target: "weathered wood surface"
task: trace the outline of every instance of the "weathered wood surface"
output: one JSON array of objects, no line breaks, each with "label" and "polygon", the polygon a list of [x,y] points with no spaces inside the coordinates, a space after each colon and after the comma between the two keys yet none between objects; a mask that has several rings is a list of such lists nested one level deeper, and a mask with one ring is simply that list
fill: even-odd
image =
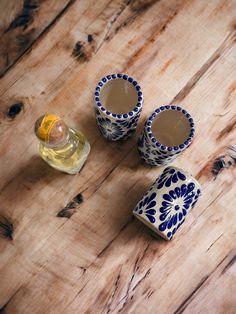
[{"label": "weathered wood surface", "polygon": [[0,76],[3,76],[6,72],[27,50],[31,48],[34,43],[38,39],[53,26],[73,2],[74,0],[24,0],[14,0],[16,1],[1,0],[0,27]]},{"label": "weathered wood surface", "polygon": [[[31,24],[5,32],[2,37],[7,42],[23,34],[33,27],[37,30],[29,45],[31,49],[16,50],[9,44],[0,56],[1,71],[4,75],[0,81],[0,133],[1,151],[0,209],[1,221],[7,218],[14,228],[11,241],[11,227],[0,239],[0,308],[3,313],[180,313],[236,313],[236,244],[235,169],[233,165],[213,176],[212,167],[215,160],[228,152],[228,146],[235,146],[236,106],[236,0],[194,1],[181,0],[155,1],[150,0],[78,1],[37,1],[38,10]],[[141,163],[136,150],[137,138],[147,116],[155,107],[167,103],[179,103],[193,115],[198,126],[194,144],[172,163],[189,171],[203,184],[203,195],[183,226],[172,241],[156,240],[141,223],[132,218],[132,210],[142,195],[163,169],[146,167]],[[125,72],[137,78],[143,89],[145,100],[144,108],[136,135],[126,143],[107,143],[97,130],[93,110],[93,93],[96,83],[102,76],[114,72]],[[33,133],[33,124],[37,117],[44,112],[56,112],[74,127],[78,126],[87,136],[93,147],[87,163],[80,175],[71,176],[52,170],[37,155],[37,140]],[[77,205],[75,213],[69,219],[56,216],[78,193],[82,193],[84,201]],[[11,57],[6,64],[6,55]]]}]

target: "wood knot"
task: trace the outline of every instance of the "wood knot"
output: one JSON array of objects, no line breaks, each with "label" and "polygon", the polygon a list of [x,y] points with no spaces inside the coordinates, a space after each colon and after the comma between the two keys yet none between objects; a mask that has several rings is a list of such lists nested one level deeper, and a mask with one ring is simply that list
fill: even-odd
[{"label": "wood knot", "polygon": [[23,34],[18,34],[20,35],[16,36],[16,43],[21,49],[26,48],[29,46],[32,41],[34,37],[34,33],[35,29],[34,28],[32,29],[28,32]]},{"label": "wood knot", "polygon": [[91,42],[91,36],[90,38],[89,36],[88,41],[90,40],[90,42],[88,43],[82,41],[78,41],[75,45],[72,52],[72,56],[74,57],[81,62],[86,62],[90,60],[92,56],[92,54],[94,50],[94,45],[91,45],[92,40],[93,42],[93,37]]},{"label": "wood knot", "polygon": [[81,193],[80,193],[74,197],[71,201],[69,201],[67,205],[57,213],[57,217],[60,217],[69,218],[75,213],[77,206],[83,202],[83,197]]},{"label": "wood knot", "polygon": [[13,232],[14,230],[13,225],[11,221],[5,217],[0,215],[0,234],[1,236],[6,238],[10,240],[13,240]]},{"label": "wood knot", "polygon": [[23,29],[25,29],[29,26],[28,25],[32,23],[34,19],[33,17],[34,11],[38,9],[39,6],[38,1],[32,0],[25,0],[24,3],[23,7],[21,11],[10,24],[6,30],[5,31],[5,32],[9,32],[11,30],[19,27],[23,27]]},{"label": "wood knot", "polygon": [[212,171],[211,171],[214,177],[216,178],[218,175],[223,169],[232,167],[236,165],[236,147],[230,146],[228,148],[228,152],[224,155],[218,157],[214,160],[212,168]]},{"label": "wood knot", "polygon": [[24,3],[24,9],[33,10],[37,10],[39,6],[39,2],[36,0],[25,0]]},{"label": "wood knot", "polygon": [[12,120],[15,119],[16,116],[21,112],[24,107],[23,103],[19,102],[20,103],[16,103],[10,106],[10,108],[8,110],[7,114],[6,114],[8,118]]},{"label": "wood knot", "polygon": [[92,34],[88,34],[87,39],[88,43],[91,43],[93,41],[93,37]]},{"label": "wood knot", "polygon": [[75,45],[73,49],[72,55],[77,59],[78,59],[83,62],[87,61],[88,59],[85,48],[85,43],[81,41],[78,41]]}]

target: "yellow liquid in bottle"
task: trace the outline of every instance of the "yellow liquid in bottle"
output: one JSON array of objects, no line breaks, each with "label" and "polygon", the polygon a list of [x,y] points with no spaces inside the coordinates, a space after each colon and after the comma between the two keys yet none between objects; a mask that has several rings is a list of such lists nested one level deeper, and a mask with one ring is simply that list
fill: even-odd
[{"label": "yellow liquid in bottle", "polygon": [[83,166],[89,154],[90,150],[90,146],[87,140],[82,133],[78,132],[71,128],[69,128],[69,135],[67,141],[62,146],[58,147],[48,147],[41,143],[40,142],[39,148],[39,152],[42,158],[51,166],[58,170],[71,174],[75,174],[79,172]]}]

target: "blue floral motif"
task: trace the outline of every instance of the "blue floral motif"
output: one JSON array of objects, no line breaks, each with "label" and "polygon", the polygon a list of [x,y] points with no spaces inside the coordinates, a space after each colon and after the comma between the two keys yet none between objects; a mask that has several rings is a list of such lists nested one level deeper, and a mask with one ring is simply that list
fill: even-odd
[{"label": "blue floral motif", "polygon": [[[98,84],[95,90],[95,105],[96,117],[98,125],[102,133],[106,138],[114,141],[129,138],[134,132],[137,126],[138,121],[142,110],[143,96],[141,88],[138,84],[138,82],[131,77],[125,74],[117,73],[119,74],[114,74],[108,75],[102,78]],[[113,113],[106,109],[103,105],[104,105],[101,100],[101,92],[104,86],[109,82],[116,79],[123,80],[129,82],[133,87],[136,92],[137,96],[137,102],[132,111],[125,113]],[[116,134],[112,135],[110,130],[115,127],[115,132],[120,134],[118,135]],[[120,135],[121,130],[123,135]],[[108,131],[103,129],[108,129]]]},{"label": "blue floral motif", "polygon": [[147,137],[145,132],[143,132],[139,138],[138,140],[138,144],[139,148],[143,148],[145,145],[149,145]]},{"label": "blue floral motif", "polygon": [[164,165],[172,161],[176,156],[176,154],[171,154],[170,152],[164,151],[160,151],[155,145],[150,143],[147,136],[146,132],[144,131],[141,135],[138,140],[138,151],[140,156],[144,161],[153,166],[159,166]]},{"label": "blue floral motif", "polygon": [[161,155],[163,154],[158,151],[154,151],[156,152],[151,151],[151,152],[154,156],[156,155],[157,157],[152,157],[150,161],[154,164],[152,165],[163,165],[172,161],[173,158],[171,157],[174,155],[169,154],[171,155]]},{"label": "blue floral motif", "polygon": [[116,122],[125,127],[130,128],[132,125],[132,120],[116,120]]},{"label": "blue floral motif", "polygon": [[[141,157],[145,162],[151,165],[156,166],[165,165],[169,163],[174,160],[177,156],[179,154],[186,148],[191,144],[194,133],[195,132],[193,120],[186,110],[182,109],[179,107],[167,105],[168,106],[163,106],[155,110],[149,117],[146,122],[144,130],[138,141],[138,150]],[[167,146],[158,142],[153,133],[152,128],[152,123],[158,114],[164,110],[176,110],[180,111],[188,118],[191,129],[189,136],[184,143],[176,146]]]},{"label": "blue floral motif", "polygon": [[116,120],[117,124],[121,126],[123,129],[123,127],[125,128],[125,132],[126,134],[122,139],[126,140],[127,139],[131,137],[135,131],[137,126],[138,121],[140,116],[141,110],[138,114],[131,118],[126,120]]},{"label": "blue floral motif", "polygon": [[201,194],[201,190],[199,189],[198,188],[197,193],[194,197],[194,202],[192,203],[192,207],[193,209],[196,203],[197,203],[198,199]]},{"label": "blue floral motif", "polygon": [[123,132],[122,128],[114,122],[112,122],[107,118],[105,118],[97,117],[97,122],[100,130],[105,137],[110,140],[116,140],[122,138]]},{"label": "blue floral motif", "polygon": [[138,126],[137,125],[140,115],[141,111],[140,110],[139,114],[135,115],[135,116],[128,119],[122,120],[116,120],[116,124],[117,122],[118,124],[123,126],[129,129],[134,129]]},{"label": "blue floral motif", "polygon": [[[102,134],[109,140],[125,140],[131,137],[135,131],[137,126],[138,120],[140,116],[141,111],[136,115],[133,117],[128,118],[124,120],[119,120],[111,119],[108,117],[103,117],[103,114],[96,108],[95,107],[96,117],[97,123]],[[114,132],[114,134],[111,133]]]},{"label": "blue floral motif", "polygon": [[167,237],[172,237],[173,235],[183,222],[191,205],[194,201],[194,198],[196,194],[194,191],[195,185],[194,183],[190,183],[187,185],[182,183],[181,187],[175,187],[174,189],[163,195],[163,200],[160,209],[160,214],[159,218],[162,222],[159,226],[159,230],[162,232],[167,229],[171,230],[167,233]]},{"label": "blue floral motif", "polygon": [[[162,161],[158,158],[151,158],[149,154],[149,150],[146,150],[146,153],[145,153],[141,151],[139,151],[140,157],[150,165],[155,166],[159,165],[159,166],[163,165],[163,161]],[[166,162],[170,159],[165,158],[165,162]]]},{"label": "blue floral motif", "polygon": [[131,129],[129,130],[128,130],[126,135],[123,137],[122,138],[123,140],[127,140],[128,139],[132,136],[135,131],[135,129]]},{"label": "blue floral motif", "polygon": [[160,177],[157,182],[157,188],[160,189],[165,185],[165,187],[170,187],[171,185],[171,183],[175,183],[179,181],[179,180],[183,180],[182,181],[186,180],[186,176],[181,172],[178,170],[174,169],[170,167],[165,168],[165,169]]},{"label": "blue floral motif", "polygon": [[156,201],[153,199],[155,199],[157,194],[155,192],[150,195],[151,196],[144,195],[143,199],[140,201],[134,211],[138,213],[140,215],[144,213],[148,219],[151,223],[155,223],[156,219],[155,218],[156,211],[154,208],[156,205]]},{"label": "blue floral motif", "polygon": [[95,110],[96,116],[100,117],[101,115],[100,116],[100,112],[96,107]]}]

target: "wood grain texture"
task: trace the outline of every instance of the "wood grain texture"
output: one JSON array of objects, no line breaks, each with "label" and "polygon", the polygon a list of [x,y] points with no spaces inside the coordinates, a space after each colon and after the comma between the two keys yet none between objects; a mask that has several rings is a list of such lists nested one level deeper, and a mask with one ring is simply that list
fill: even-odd
[{"label": "wood grain texture", "polygon": [[[214,161],[228,152],[228,146],[235,146],[236,56],[236,4],[234,0],[199,1],[173,0],[137,0],[78,1],[43,1],[34,20],[26,29],[14,28],[12,32],[26,32],[35,23],[38,34],[31,43],[31,49],[12,65],[0,81],[0,137],[1,147],[0,214],[13,226],[12,240],[4,236],[0,238],[0,307],[4,313],[165,313],[235,313],[235,248],[236,235],[235,218],[235,166],[225,168],[215,176],[212,172]],[[173,164],[191,172],[203,186],[203,195],[182,228],[170,242],[154,238],[148,230],[132,217],[132,210],[140,198],[163,169],[148,167],[141,163],[136,150],[137,138],[149,113],[157,107],[166,103],[178,103],[189,111],[196,121],[197,131],[193,144]],[[139,126],[134,137],[126,142],[107,143],[97,130],[93,110],[93,94],[97,81],[105,74],[124,71],[137,78],[144,92],[145,102]],[[87,136],[92,146],[91,154],[80,175],[70,176],[51,169],[38,157],[37,140],[33,133],[34,121],[45,112],[57,113],[72,126],[80,128]],[[76,202],[78,194],[83,196],[83,202]]]},{"label": "wood grain texture", "polygon": [[34,44],[37,39],[49,30],[62,14],[64,14],[69,7],[74,1],[72,0],[47,1],[43,0],[24,0],[6,1],[1,1],[0,26],[0,32],[1,36],[0,43],[0,77],[2,77],[11,66],[15,64],[20,57]]}]

